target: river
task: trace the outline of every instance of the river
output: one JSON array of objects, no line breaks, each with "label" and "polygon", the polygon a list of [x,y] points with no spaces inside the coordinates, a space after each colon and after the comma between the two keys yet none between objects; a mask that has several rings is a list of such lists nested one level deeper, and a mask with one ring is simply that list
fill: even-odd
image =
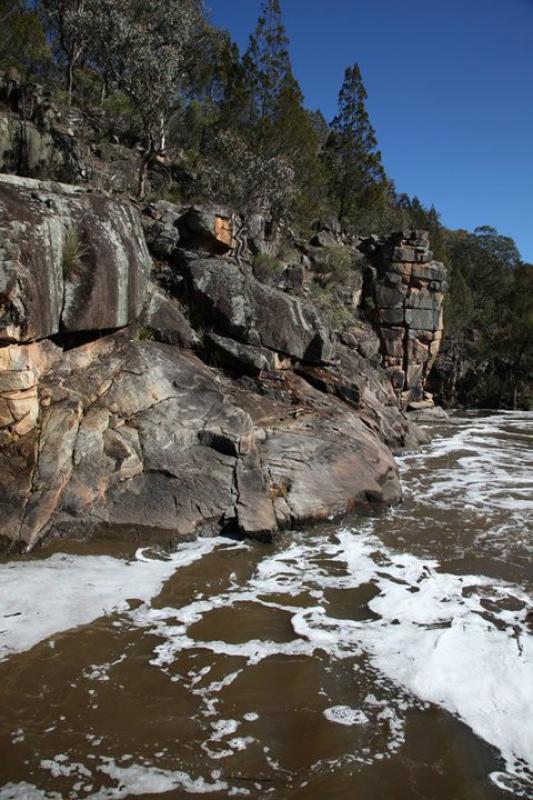
[{"label": "river", "polygon": [[434,428],[432,444],[400,458],[405,502],[390,511],[354,518],[328,528],[287,534],[273,545],[218,538],[183,544],[173,553],[115,545],[56,543],[52,549],[0,565],[0,800],[112,800],[131,797],[176,799],[190,796],[348,800],[488,800],[533,796],[533,573],[533,412],[458,416]]}]

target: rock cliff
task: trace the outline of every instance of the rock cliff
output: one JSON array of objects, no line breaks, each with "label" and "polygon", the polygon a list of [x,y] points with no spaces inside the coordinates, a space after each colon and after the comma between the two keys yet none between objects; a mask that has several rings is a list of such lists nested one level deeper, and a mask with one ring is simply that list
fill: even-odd
[{"label": "rock cliff", "polygon": [[431,399],[424,390],[426,382],[438,353],[443,333],[443,300],[447,289],[446,270],[443,264],[432,260],[428,234],[424,231],[404,231],[392,236],[386,243],[375,243],[371,250],[370,266],[366,267],[366,300],[371,302],[380,337],[384,364],[404,404],[419,409],[420,404]]},{"label": "rock cliff", "polygon": [[[421,434],[402,412],[401,405],[423,400],[423,383],[438,345],[445,276],[440,265],[432,263],[425,233],[404,233],[390,240],[334,241],[329,260],[350,252],[350,272],[337,291],[350,312],[340,327],[320,304],[310,302],[309,288],[332,242],[320,230],[309,244],[293,242],[290,260],[261,280],[252,254],[270,249],[261,219],[245,226],[227,209],[181,208],[165,202],[139,210],[129,202],[70,186],[0,175],[0,540],[7,548],[30,549],[50,536],[115,536],[167,541],[225,530],[263,539],[289,527],[334,518],[370,504],[387,505],[400,499],[401,491],[392,451],[420,442]],[[365,318],[359,304],[375,303]]]}]

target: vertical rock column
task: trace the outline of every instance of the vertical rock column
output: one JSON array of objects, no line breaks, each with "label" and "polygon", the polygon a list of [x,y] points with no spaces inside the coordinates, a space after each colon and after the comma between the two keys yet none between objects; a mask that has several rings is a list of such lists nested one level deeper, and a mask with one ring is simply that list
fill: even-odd
[{"label": "vertical rock column", "polygon": [[374,307],[374,317],[381,344],[383,360],[397,394],[405,406],[423,401],[431,401],[431,397],[424,393],[424,385],[439,350],[443,327],[443,299],[447,289],[445,268],[443,264],[432,260],[428,232],[419,230],[397,232],[377,247],[372,258],[372,266],[367,269],[365,295],[372,300]]},{"label": "vertical rock column", "polygon": [[38,395],[38,383],[41,372],[47,367],[49,357],[55,348],[50,342],[32,344],[25,346],[12,346],[0,347],[0,446],[17,440],[36,428],[38,424],[40,405]]}]

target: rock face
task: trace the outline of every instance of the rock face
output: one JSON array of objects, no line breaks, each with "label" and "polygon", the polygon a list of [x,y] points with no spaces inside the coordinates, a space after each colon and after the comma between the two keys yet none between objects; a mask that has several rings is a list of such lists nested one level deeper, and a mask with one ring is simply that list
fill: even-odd
[{"label": "rock face", "polygon": [[120,333],[62,354],[60,370],[51,369],[40,381],[40,395],[48,401],[41,411],[39,444],[29,433],[3,449],[2,505],[5,513],[2,536],[20,548],[32,547],[48,533],[98,535],[172,540],[231,527],[251,536],[269,536],[279,529],[311,521],[319,521],[369,503],[391,503],[400,496],[398,474],[389,450],[355,412],[293,376],[291,399],[297,397],[303,410],[301,416],[294,414],[294,405],[245,391],[202,363],[192,353],[158,343],[129,341]]},{"label": "rock face", "polygon": [[40,85],[24,83],[15,71],[0,72],[0,172],[12,173],[35,178],[52,177],[59,180],[78,181],[87,180],[87,172],[69,121],[62,119],[58,109]]},{"label": "rock face", "polygon": [[216,331],[249,345],[266,349],[310,363],[324,363],[332,360],[334,346],[332,333],[315,308],[278,290],[266,286],[251,276],[244,274],[236,264],[215,259],[185,257],[182,266],[188,298]]},{"label": "rock face", "polygon": [[[20,550],[30,549],[50,536],[99,536],[171,541],[227,530],[262,539],[287,528],[330,519],[371,504],[388,505],[402,494],[391,450],[419,443],[420,433],[401,412],[387,369],[380,367],[380,340],[367,323],[354,324],[338,339],[319,311],[302,297],[257,281],[249,266],[220,255],[229,229],[217,224],[218,215],[158,203],[144,221],[157,264],[158,287],[150,279],[151,262],[137,213],[130,204],[66,186],[10,178],[0,179],[0,509],[2,516],[0,544]],[[406,293],[429,289],[409,283]]]},{"label": "rock face", "polygon": [[139,316],[146,295],[151,263],[137,215],[129,204],[66,186],[0,175],[0,341],[26,342],[65,333],[108,330],[126,326]]},{"label": "rock face", "polygon": [[370,301],[375,310],[374,315],[381,342],[381,353],[393,385],[406,405],[424,399],[424,386],[439,350],[443,328],[443,299],[447,289],[445,267],[439,262],[433,261],[427,231],[402,231],[376,247],[371,257],[371,265],[365,270],[365,301]]}]

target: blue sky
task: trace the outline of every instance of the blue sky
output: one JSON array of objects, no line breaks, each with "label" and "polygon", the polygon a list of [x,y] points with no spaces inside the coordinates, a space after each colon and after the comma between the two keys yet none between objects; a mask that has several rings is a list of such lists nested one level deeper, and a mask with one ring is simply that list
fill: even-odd
[{"label": "blue sky", "polygon": [[[293,66],[310,108],[320,108],[328,120],[334,116],[338,92],[346,66],[358,60],[369,96],[368,105],[388,174],[395,180],[398,190],[418,195],[425,204],[435,204],[447,226],[471,229],[487,223],[515,239],[524,259],[533,262],[533,0],[282,0],[284,19],[291,44]],[[228,29],[243,50],[259,14],[260,0],[206,0],[216,24]]]}]

